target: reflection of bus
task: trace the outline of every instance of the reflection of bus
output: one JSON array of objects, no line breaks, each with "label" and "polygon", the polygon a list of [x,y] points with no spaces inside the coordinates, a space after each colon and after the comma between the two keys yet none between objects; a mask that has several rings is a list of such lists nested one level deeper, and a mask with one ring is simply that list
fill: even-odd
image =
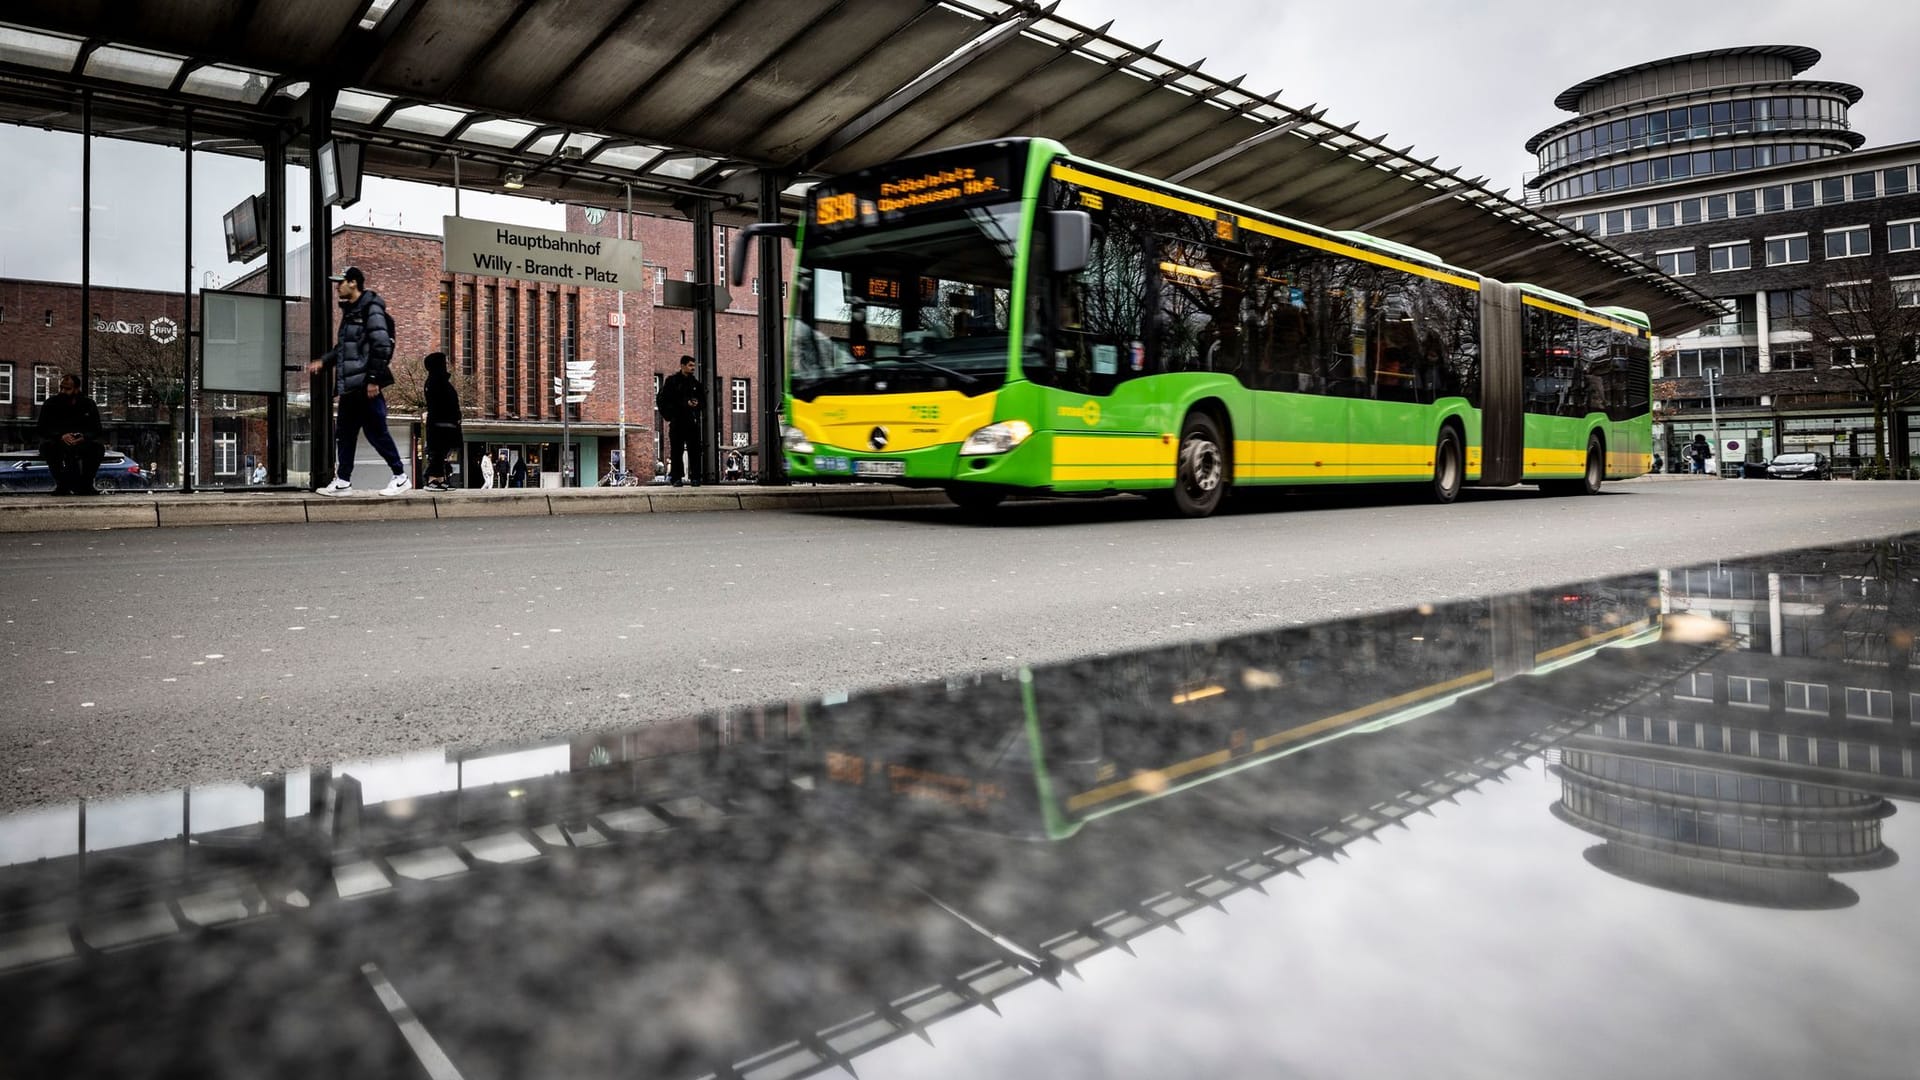
[{"label": "reflection of bus", "polygon": [[870,694],[819,709],[808,723],[820,760],[819,791],[832,807],[846,802],[875,803],[944,824],[1033,837],[1065,838],[1092,820],[1322,744],[1406,724],[1509,679],[1577,662],[1606,646],[1643,644],[1659,637],[1643,596],[1582,589],[1464,603],[965,680]]},{"label": "reflection of bus", "polygon": [[800,242],[784,436],[790,475],[812,481],[881,480],[946,489],[962,505],[990,505],[1011,492],[1148,493],[1195,517],[1212,512],[1231,486],[1395,481],[1424,483],[1444,503],[1466,484],[1534,483],[1569,493],[1593,493],[1605,478],[1640,475],[1650,460],[1648,325],[1643,316],[1522,285],[1505,285],[1387,240],[1318,228],[1069,156],[1064,146],[1041,139],[1014,139],[944,150],[828,181],[814,189]]}]

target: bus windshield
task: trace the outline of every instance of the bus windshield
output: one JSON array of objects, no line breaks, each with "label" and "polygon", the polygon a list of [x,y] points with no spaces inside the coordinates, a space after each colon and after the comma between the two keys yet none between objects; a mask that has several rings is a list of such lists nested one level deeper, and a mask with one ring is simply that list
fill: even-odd
[{"label": "bus windshield", "polygon": [[792,357],[791,392],[806,401],[823,394],[861,394],[953,390],[972,396],[1001,387],[1008,367],[1012,280],[1021,222],[1018,203],[975,208],[905,228],[863,232],[803,250]]}]

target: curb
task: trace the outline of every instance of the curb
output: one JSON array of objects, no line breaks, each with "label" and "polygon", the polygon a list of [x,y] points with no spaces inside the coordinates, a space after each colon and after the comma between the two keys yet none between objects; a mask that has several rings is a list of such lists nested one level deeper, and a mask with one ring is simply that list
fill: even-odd
[{"label": "curb", "polygon": [[875,508],[946,504],[943,492],[875,486],[849,489],[791,488],[743,488],[739,491],[653,492],[618,489],[515,493],[471,492],[445,496],[414,492],[399,497],[357,496],[333,498],[298,492],[239,495],[185,494],[128,497],[108,495],[89,500],[34,496],[0,498],[0,533],[269,524],[324,524],[352,522],[739,511],[786,511]]}]

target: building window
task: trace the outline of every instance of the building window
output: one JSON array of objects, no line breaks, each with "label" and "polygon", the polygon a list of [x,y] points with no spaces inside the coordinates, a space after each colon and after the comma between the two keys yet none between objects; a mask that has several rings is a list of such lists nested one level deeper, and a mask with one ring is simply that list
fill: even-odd
[{"label": "building window", "polygon": [[476,288],[472,283],[462,287],[461,335],[461,371],[464,375],[473,376],[476,370],[475,342],[476,334]]},{"label": "building window", "polygon": [[1882,174],[1882,187],[1884,196],[1892,196],[1906,194],[1909,189],[1906,167],[1903,166],[1884,170]]},{"label": "building window", "polygon": [[214,439],[214,471],[216,475],[229,476],[237,474],[238,462],[237,435],[230,431],[216,432]]},{"label": "building window", "polygon": [[749,380],[735,377],[731,382],[732,412],[742,415],[748,411],[749,393]]},{"label": "building window", "polygon": [[14,369],[12,362],[0,363],[0,404],[13,404]]},{"label": "building window", "polygon": [[[545,374],[549,379],[557,378],[559,373],[559,364],[564,355],[561,350],[560,337],[560,320],[561,298],[559,292],[548,295],[547,351],[548,361]],[[536,387],[536,392],[542,400],[548,400],[546,386]]]},{"label": "building window", "polygon": [[221,393],[214,396],[214,406],[216,410],[229,412],[238,411],[238,395],[234,393]]},{"label": "building window", "polygon": [[1728,704],[1764,708],[1769,705],[1769,683],[1767,679],[1739,676],[1728,676]]},{"label": "building window", "polygon": [[33,369],[34,380],[33,395],[33,404],[38,405],[43,404],[52,396],[56,380],[56,370],[52,365],[36,364]]},{"label": "building window", "polygon": [[1777,349],[1772,354],[1772,370],[1778,371],[1795,370],[1812,370],[1814,366],[1813,353],[1804,349]]},{"label": "building window", "polygon": [[1881,721],[1891,721],[1891,693],[1886,690],[1847,687],[1846,692],[1846,714],[1848,718]]},{"label": "building window", "polygon": [[451,298],[452,282],[443,282],[439,291],[439,300],[441,312],[441,326],[440,351],[451,354],[454,350],[453,341],[453,312]]},{"label": "building window", "polygon": [[525,375],[525,415],[530,418],[540,415],[541,390],[540,351],[541,303],[542,292],[537,288],[529,288],[527,292],[528,308],[526,328]]},{"label": "building window", "polygon": [[1663,272],[1673,276],[1693,276],[1696,272],[1696,252],[1692,249],[1683,249],[1656,253],[1657,265]]},{"label": "building window", "polygon": [[1710,248],[1710,264],[1711,272],[1722,272],[1751,269],[1751,246],[1749,242],[1741,242],[1715,245]]},{"label": "building window", "polygon": [[1755,197],[1755,192],[1751,190],[1747,190],[1734,193],[1734,216],[1753,216],[1757,211]]},{"label": "building window", "polygon": [[[498,286],[489,285],[483,288],[479,369],[481,379],[489,383],[493,381],[495,359],[499,330],[498,317]],[[482,395],[476,387],[476,396],[487,397],[486,405],[480,410],[482,415],[499,415],[491,399],[491,391],[497,388],[489,387],[487,394]]]},{"label": "building window", "polygon": [[1829,709],[1828,687],[1823,684],[1816,684],[1788,681],[1786,685],[1786,702],[1785,706],[1788,711],[1825,715]]},{"label": "building window", "polygon": [[1707,198],[1708,211],[1707,216],[1709,220],[1725,220],[1729,215],[1729,197],[1725,195],[1715,195]]},{"label": "building window", "polygon": [[714,278],[719,281],[726,281],[727,265],[727,249],[728,231],[726,227],[721,227],[716,230],[716,263],[717,271]]},{"label": "building window", "polygon": [[665,268],[661,266],[654,266],[653,271],[652,282],[653,302],[656,307],[664,304],[664,285],[666,274]]},{"label": "building window", "polygon": [[751,282],[751,295],[756,296],[760,295],[760,279],[757,275],[752,277]]},{"label": "building window", "polygon": [[1825,258],[1829,260],[1864,256],[1871,253],[1870,231],[1868,226],[1862,225],[1848,228],[1826,230],[1824,234],[1825,240]]},{"label": "building window", "polygon": [[1789,188],[1790,200],[1792,209],[1805,209],[1812,208],[1815,204],[1815,185],[1810,181],[1793,183]]},{"label": "building window", "polygon": [[1874,171],[1855,174],[1851,177],[1852,189],[1852,198],[1856,200],[1872,199],[1877,197],[1876,184],[1878,177]]},{"label": "building window", "polygon": [[735,430],[732,434],[732,445],[735,447],[746,447],[749,443],[750,433],[745,430]]},{"label": "building window", "polygon": [[1786,207],[1786,187],[1779,185],[1762,189],[1763,205],[1764,211],[1769,213],[1783,211]]},{"label": "building window", "polygon": [[1826,205],[1838,203],[1845,200],[1845,177],[1831,177],[1819,181],[1820,197],[1821,204]]},{"label": "building window", "polygon": [[[579,316],[579,293],[570,293],[566,295],[567,306],[563,358],[565,362],[574,362],[578,356]],[[580,420],[580,404],[563,403],[571,420]]]},{"label": "building window", "polygon": [[1644,231],[1650,228],[1649,208],[1642,207],[1629,210],[1629,227],[1631,231]]},{"label": "building window", "polygon": [[149,404],[149,383],[147,379],[139,377],[135,377],[127,379],[126,390],[126,405],[143,407]]},{"label": "building window", "polygon": [[1914,250],[1920,247],[1920,219],[1889,223],[1887,230],[1887,250],[1893,252]]},{"label": "building window", "polygon": [[1655,214],[1655,228],[1670,228],[1676,224],[1677,216],[1677,203],[1664,203],[1658,205],[1654,208]]},{"label": "building window", "polygon": [[89,395],[100,409],[105,410],[109,404],[109,381],[105,376],[95,375],[90,378]]},{"label": "building window", "polygon": [[516,288],[509,288],[504,291],[504,352],[503,356],[504,376],[504,402],[507,415],[517,417],[519,410],[519,354],[520,350],[519,325],[520,291]]},{"label": "building window", "polygon": [[1809,257],[1808,235],[1803,233],[1789,236],[1771,237],[1765,239],[1766,265],[1774,266],[1808,262]]},{"label": "building window", "polygon": [[1713,696],[1713,674],[1697,671],[1688,674],[1676,684],[1675,697],[1693,700],[1711,701]]}]

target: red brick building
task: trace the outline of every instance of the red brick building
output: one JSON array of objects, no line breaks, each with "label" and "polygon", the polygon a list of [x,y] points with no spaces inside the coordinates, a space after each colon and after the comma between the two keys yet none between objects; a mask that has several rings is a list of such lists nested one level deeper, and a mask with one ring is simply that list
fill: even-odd
[{"label": "red brick building", "polygon": [[[397,323],[395,411],[416,407],[420,357],[436,349],[447,353],[465,411],[463,474],[469,484],[478,483],[480,455],[506,451],[527,463],[530,485],[558,471],[562,424],[553,384],[567,360],[593,363],[593,389],[571,408],[569,422],[583,485],[592,485],[610,468],[620,429],[621,294],[613,291],[443,271],[443,246],[438,236],[349,226],[334,231],[332,260],[334,267],[359,266]],[[628,235],[641,243],[648,275],[642,290],[626,293],[624,311],[626,456],[629,467],[647,478],[664,459],[667,445],[654,401],[660,380],[677,370],[679,356],[693,353],[693,311],[664,307],[666,280],[693,280],[693,232],[687,221],[635,213]],[[721,405],[718,435],[722,448],[757,444],[759,279],[752,274],[716,319],[716,364]],[[568,207],[566,231],[609,236],[619,235],[619,214]],[[735,230],[716,228],[715,267],[724,278]],[[304,265],[296,254],[289,265]]]}]

